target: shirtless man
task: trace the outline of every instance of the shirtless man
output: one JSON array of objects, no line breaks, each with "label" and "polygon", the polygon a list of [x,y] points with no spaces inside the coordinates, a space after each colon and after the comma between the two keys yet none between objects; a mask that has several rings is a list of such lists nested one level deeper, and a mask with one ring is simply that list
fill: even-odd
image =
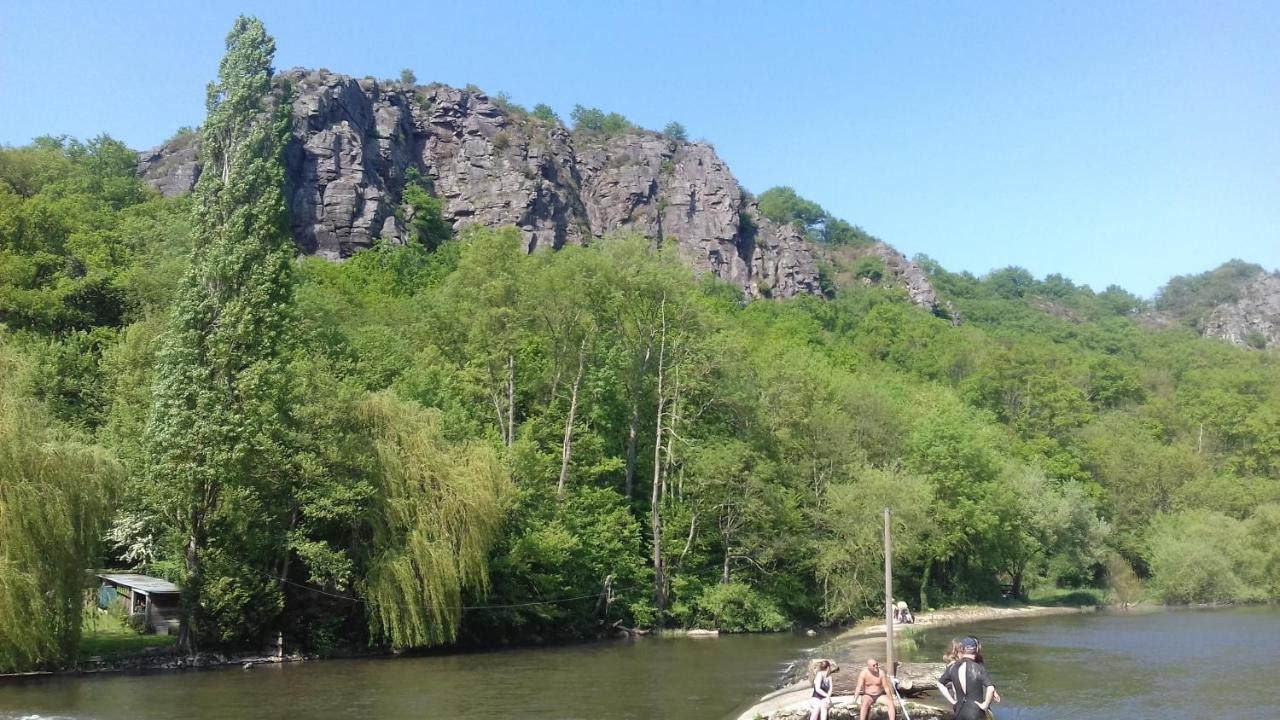
[{"label": "shirtless man", "polygon": [[860,708],[859,720],[867,720],[871,705],[879,701],[887,706],[887,713],[889,720],[896,720],[896,709],[892,696],[888,694],[886,686],[888,681],[880,669],[878,662],[874,659],[868,659],[865,667],[859,674],[855,690],[855,697],[859,698]]}]

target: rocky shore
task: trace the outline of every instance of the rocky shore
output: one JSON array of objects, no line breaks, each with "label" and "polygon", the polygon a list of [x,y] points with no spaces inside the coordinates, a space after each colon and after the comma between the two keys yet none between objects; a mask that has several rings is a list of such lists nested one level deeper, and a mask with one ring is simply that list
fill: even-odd
[{"label": "rocky shore", "polygon": [[[800,720],[808,717],[810,690],[808,678],[808,665],[811,659],[829,658],[842,668],[834,677],[831,719],[857,718],[859,707],[853,692],[858,673],[867,657],[883,657],[885,623],[865,622],[857,625],[813,650],[810,657],[796,663],[784,678],[782,687],[764,696],[739,716],[738,720]],[[963,606],[921,614],[913,625],[895,625],[895,635],[901,635],[904,628],[935,628],[967,623],[1052,615],[1073,614],[1094,611],[1093,607],[1054,607],[1025,605],[1004,607]],[[944,666],[940,662],[904,663],[897,676],[915,689],[902,700],[912,720],[950,719],[952,713],[931,690],[934,678],[941,674]],[[887,718],[883,708],[872,708],[871,718]]]}]

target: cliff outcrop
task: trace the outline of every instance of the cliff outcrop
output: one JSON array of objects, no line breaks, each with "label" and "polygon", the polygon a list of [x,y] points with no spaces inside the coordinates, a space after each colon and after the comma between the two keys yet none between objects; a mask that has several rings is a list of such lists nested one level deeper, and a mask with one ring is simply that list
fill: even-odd
[{"label": "cliff outcrop", "polygon": [[1268,273],[1259,276],[1242,287],[1238,298],[1233,301],[1221,304],[1211,310],[1204,320],[1203,335],[1226,340],[1235,344],[1260,349],[1280,346],[1280,273]]},{"label": "cliff outcrop", "polygon": [[1148,327],[1159,329],[1183,326],[1192,328],[1203,336],[1224,340],[1239,346],[1261,349],[1280,347],[1280,272],[1268,272],[1260,265],[1233,259],[1212,270],[1203,273],[1172,278],[1157,294],[1153,308],[1138,315],[1137,320]]},{"label": "cliff outcrop", "polygon": [[[442,85],[410,86],[296,68],[279,75],[276,82],[291,89],[294,136],[285,157],[293,233],[301,252],[338,260],[371,245],[378,239],[402,243],[407,236],[399,206],[410,169],[419,172],[442,202],[443,216],[457,229],[469,224],[518,226],[530,252],[587,242],[616,231],[632,231],[663,242],[674,242],[696,272],[711,273],[757,298],[821,293],[815,254],[798,229],[769,222],[708,143],[680,141],[639,129],[615,135],[572,133],[557,121],[542,120],[473,89],[462,90]],[[187,134],[140,156],[139,173],[166,196],[190,192],[198,176],[198,137]]]}]

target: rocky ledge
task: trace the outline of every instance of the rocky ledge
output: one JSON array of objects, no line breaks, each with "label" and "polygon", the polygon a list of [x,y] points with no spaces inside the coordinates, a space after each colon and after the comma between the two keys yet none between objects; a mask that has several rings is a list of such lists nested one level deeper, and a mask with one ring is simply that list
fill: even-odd
[{"label": "rocky ledge", "polygon": [[[741,288],[747,297],[784,297],[821,294],[817,253],[798,228],[769,221],[708,142],[686,142],[638,128],[614,135],[571,132],[557,120],[540,118],[473,88],[460,89],[438,84],[419,86],[295,68],[277,76],[276,85],[292,92],[293,139],[286,153],[286,177],[293,233],[301,252],[337,260],[370,246],[376,241],[405,242],[407,235],[400,201],[411,169],[421,174],[441,201],[444,217],[457,229],[469,224],[519,227],[529,252],[585,244],[612,232],[635,232],[658,242],[674,242],[696,273],[710,273]],[[139,174],[167,197],[190,192],[199,176],[197,133],[184,133],[140,157]],[[870,249],[884,258],[887,271],[906,286],[913,302],[936,311],[937,301],[924,273],[887,245]]]},{"label": "rocky ledge", "polygon": [[1213,309],[1205,320],[1203,334],[1207,336],[1226,340],[1234,344],[1259,349],[1280,346],[1280,273],[1266,273],[1259,276],[1241,288],[1240,297],[1232,302],[1224,303]]},{"label": "rocky ledge", "polygon": [[[558,121],[541,119],[471,88],[462,90],[442,85],[410,86],[296,68],[277,76],[277,85],[292,88],[293,139],[285,157],[293,233],[301,252],[339,260],[377,241],[403,242],[407,235],[399,208],[409,170],[416,169],[442,201],[444,217],[457,229],[469,224],[520,227],[529,252],[587,242],[613,232],[632,231],[662,242],[675,242],[695,271],[712,274],[738,286],[751,297],[781,297],[820,293],[816,255],[797,229],[768,221],[707,142],[683,142],[640,129],[616,135],[571,133]],[[139,174],[167,196],[190,192],[198,178],[198,138],[186,133],[140,157]]]}]

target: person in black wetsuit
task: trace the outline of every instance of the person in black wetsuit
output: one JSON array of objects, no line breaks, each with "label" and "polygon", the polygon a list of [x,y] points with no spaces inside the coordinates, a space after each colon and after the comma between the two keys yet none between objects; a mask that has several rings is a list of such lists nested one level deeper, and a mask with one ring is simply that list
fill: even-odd
[{"label": "person in black wetsuit", "polygon": [[960,641],[960,654],[953,663],[949,664],[943,674],[938,678],[937,687],[942,694],[953,706],[956,720],[979,720],[985,716],[989,707],[993,701],[998,702],[998,694],[987,673],[985,667],[977,658],[980,653],[980,647],[976,638],[966,637]]}]

